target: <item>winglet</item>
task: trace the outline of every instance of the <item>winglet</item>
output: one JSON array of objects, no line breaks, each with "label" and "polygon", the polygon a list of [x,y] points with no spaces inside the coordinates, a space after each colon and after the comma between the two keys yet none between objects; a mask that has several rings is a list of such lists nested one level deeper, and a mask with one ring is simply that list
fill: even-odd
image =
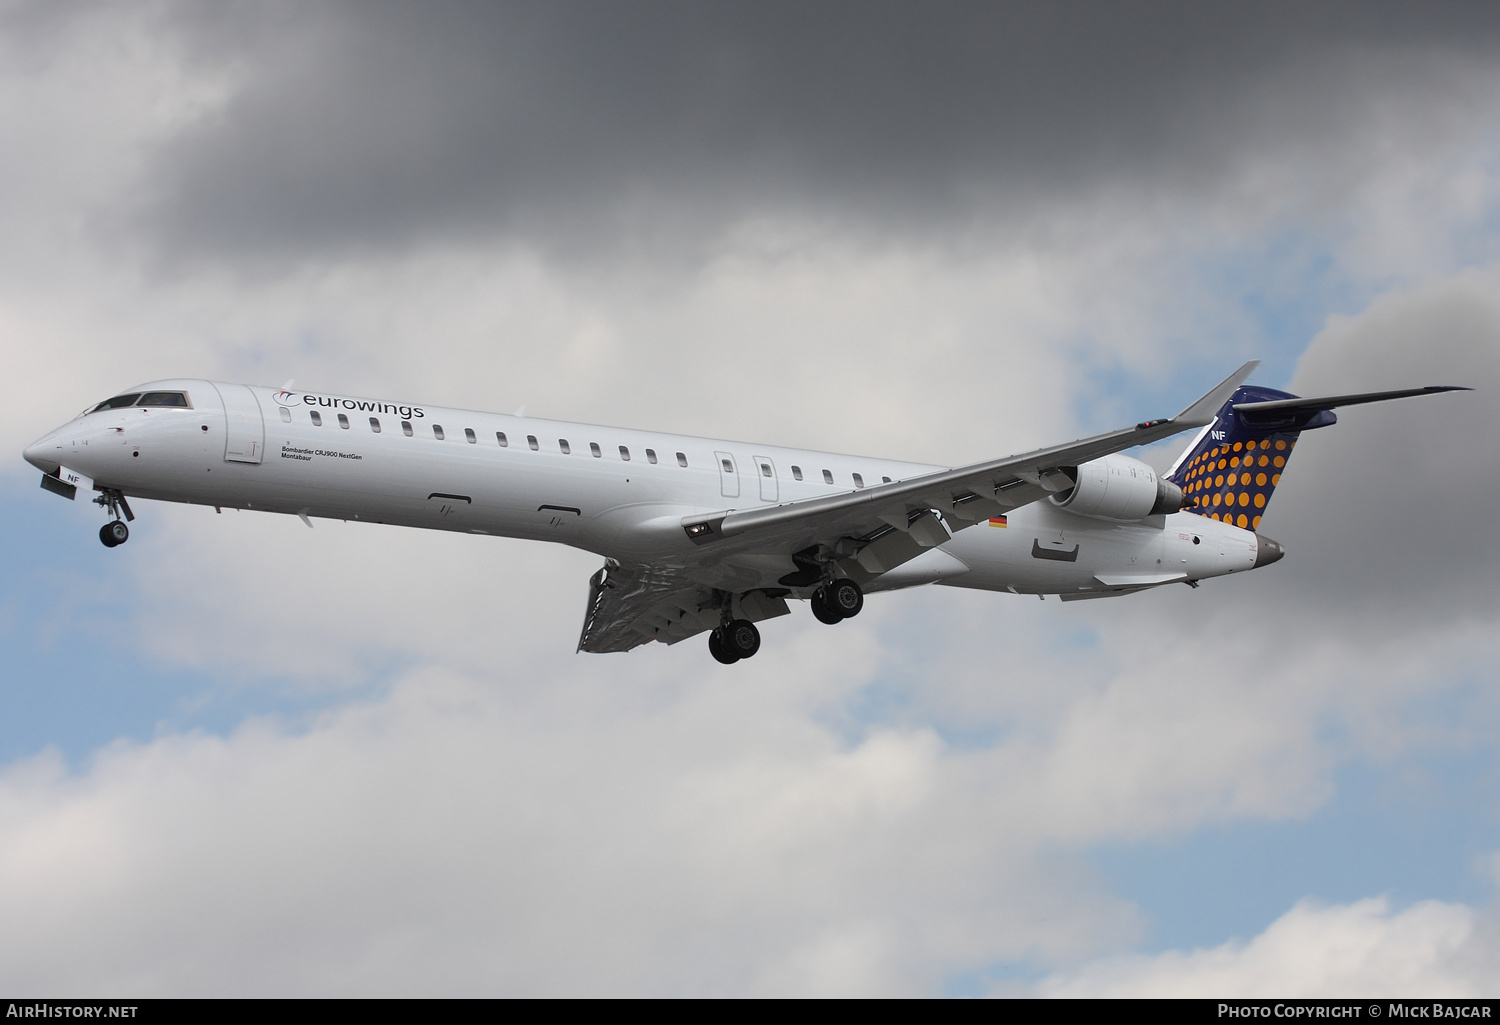
[{"label": "winglet", "polygon": [[1173,418],[1173,424],[1182,428],[1200,427],[1211,423],[1220,409],[1231,397],[1243,382],[1259,366],[1260,360],[1251,360],[1230,375],[1214,388]]}]

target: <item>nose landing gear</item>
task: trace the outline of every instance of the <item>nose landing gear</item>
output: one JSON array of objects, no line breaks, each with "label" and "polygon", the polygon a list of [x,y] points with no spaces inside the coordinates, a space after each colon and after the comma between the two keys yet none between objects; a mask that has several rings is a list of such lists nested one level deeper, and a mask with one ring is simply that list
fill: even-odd
[{"label": "nose landing gear", "polygon": [[129,537],[128,521],[133,521],[134,516],[122,492],[117,489],[107,488],[95,499],[95,503],[105,508],[114,519],[102,527],[99,534],[101,542],[107,547],[112,548],[124,543]]}]

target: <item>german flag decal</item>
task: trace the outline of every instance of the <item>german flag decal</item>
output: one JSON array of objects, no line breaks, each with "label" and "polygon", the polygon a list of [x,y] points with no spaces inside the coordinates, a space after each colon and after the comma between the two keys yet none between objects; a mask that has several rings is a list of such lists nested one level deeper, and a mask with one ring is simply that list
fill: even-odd
[{"label": "german flag decal", "polygon": [[1007,517],[1003,515],[998,517],[993,517],[989,519],[989,525],[993,527],[1006,528],[1008,525]]}]

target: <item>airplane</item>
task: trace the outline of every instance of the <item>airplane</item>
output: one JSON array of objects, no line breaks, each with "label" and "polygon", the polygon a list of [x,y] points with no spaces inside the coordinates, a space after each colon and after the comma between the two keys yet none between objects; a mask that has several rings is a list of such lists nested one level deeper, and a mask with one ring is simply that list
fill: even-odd
[{"label": "airplane", "polygon": [[[656,640],[670,645],[706,632],[711,656],[725,665],[754,656],[761,644],[757,623],[790,613],[789,600],[807,600],[816,619],[831,625],[860,614],[866,594],[932,584],[1077,600],[1113,597],[1255,569],[1281,560],[1284,548],[1256,531],[1301,432],[1333,425],[1337,407],[1466,389],[1441,386],[1307,399],[1243,383],[1259,363],[1251,360],[1178,414],[1048,448],[955,468],[304,391],[191,379],[153,381],[97,403],[26,449],[23,458],[43,472],[41,487],[71,500],[82,490],[108,513],[99,537],[108,548],[128,540],[131,497],[297,515],[389,524],[559,542],[604,556],[604,566],[592,577],[578,652],[622,652]],[[1122,453],[1196,427],[1199,432],[1166,474]]]}]

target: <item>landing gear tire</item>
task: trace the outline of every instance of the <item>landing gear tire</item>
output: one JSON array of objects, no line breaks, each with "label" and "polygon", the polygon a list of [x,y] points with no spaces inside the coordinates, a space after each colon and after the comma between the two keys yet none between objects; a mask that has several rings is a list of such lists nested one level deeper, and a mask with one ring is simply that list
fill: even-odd
[{"label": "landing gear tire", "polygon": [[746,659],[755,655],[761,644],[759,631],[752,622],[744,619],[737,619],[720,629],[721,639],[720,643],[724,650],[738,659]]},{"label": "landing gear tire", "polygon": [[739,657],[726,650],[721,639],[721,632],[718,628],[709,633],[708,646],[711,654],[718,662],[728,665],[739,661]]},{"label": "landing gear tire", "polygon": [[825,600],[828,608],[839,615],[841,619],[854,618],[862,609],[864,600],[862,590],[853,580],[842,578],[834,581],[823,589],[826,596]]},{"label": "landing gear tire", "polygon": [[833,625],[841,622],[844,617],[840,615],[836,609],[830,606],[825,588],[820,588],[813,593],[810,602],[810,607],[815,617],[821,622],[828,625]]},{"label": "landing gear tire", "polygon": [[105,524],[101,529],[99,534],[101,542],[107,547],[112,548],[124,543],[129,538],[129,531],[127,525],[122,521],[116,520]]}]

